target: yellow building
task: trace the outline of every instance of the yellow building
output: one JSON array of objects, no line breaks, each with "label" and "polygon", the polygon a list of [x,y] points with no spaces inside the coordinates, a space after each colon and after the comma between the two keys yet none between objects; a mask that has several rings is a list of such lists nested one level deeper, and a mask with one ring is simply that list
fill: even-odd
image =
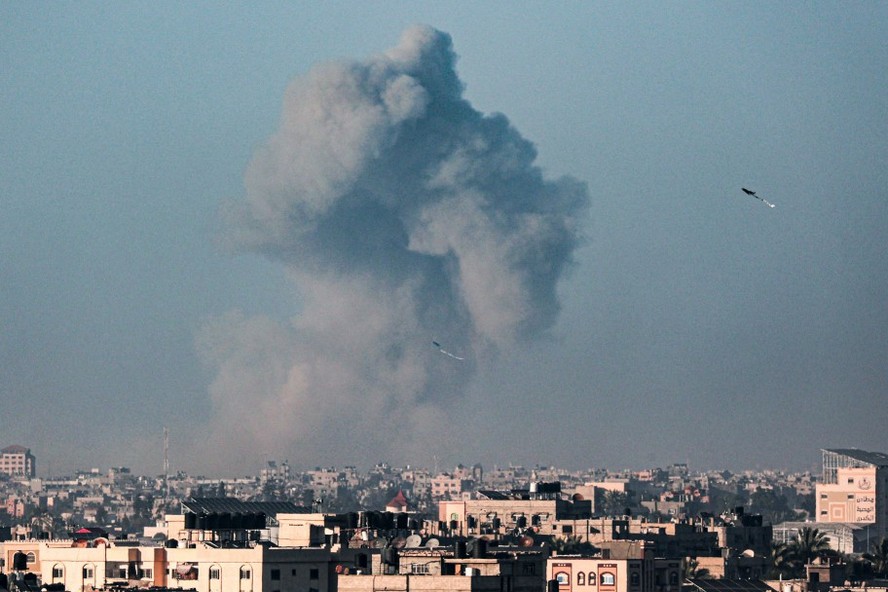
[{"label": "yellow building", "polygon": [[331,559],[329,550],[321,548],[281,548],[261,546],[238,548],[215,548],[199,543],[190,548],[177,548],[134,546],[115,546],[113,542],[98,541],[85,546],[75,546],[75,541],[21,541],[4,543],[4,557],[8,557],[6,565],[12,567],[16,552],[21,552],[33,557],[26,570],[37,574],[43,584],[62,583],[69,592],[80,592],[117,585],[146,587],[150,586],[194,588],[206,592],[281,592],[285,590],[325,591],[329,589]]},{"label": "yellow building", "polygon": [[888,535],[888,455],[854,449],[823,449],[823,480],[816,485],[816,521],[824,523],[844,523],[866,527],[873,540],[878,540]]},{"label": "yellow building", "polygon": [[530,530],[539,535],[560,537],[577,536],[584,540],[588,539],[592,509],[590,501],[565,499],[560,490],[560,483],[532,483],[530,489],[506,492],[483,490],[478,492],[479,498],[459,501],[443,501],[439,503],[439,521],[446,533],[456,536],[489,536],[496,538],[509,534]]},{"label": "yellow building", "polygon": [[680,592],[682,577],[682,561],[677,559],[655,559],[652,550],[641,543],[635,543],[625,549],[621,550],[614,549],[609,552],[604,552],[601,557],[594,557],[567,555],[549,557],[547,564],[547,579],[558,592]]}]

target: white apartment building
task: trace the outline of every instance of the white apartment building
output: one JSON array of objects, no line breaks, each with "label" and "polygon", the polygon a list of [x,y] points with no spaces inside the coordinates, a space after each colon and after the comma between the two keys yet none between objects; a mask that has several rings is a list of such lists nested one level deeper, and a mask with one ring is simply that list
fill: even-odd
[{"label": "white apartment building", "polygon": [[36,476],[36,459],[31,453],[30,449],[17,445],[12,445],[0,450],[0,472],[12,476],[18,476],[32,478]]}]

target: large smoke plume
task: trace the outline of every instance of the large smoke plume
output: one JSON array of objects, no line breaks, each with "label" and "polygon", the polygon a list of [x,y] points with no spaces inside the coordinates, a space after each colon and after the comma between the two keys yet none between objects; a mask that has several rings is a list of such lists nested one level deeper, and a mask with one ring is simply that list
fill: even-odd
[{"label": "large smoke plume", "polygon": [[[246,200],[227,208],[227,222],[236,243],[284,263],[303,301],[302,309],[288,324],[234,314],[212,322],[201,334],[200,349],[218,374],[211,387],[214,419],[210,445],[224,442],[311,462],[365,462],[398,456],[398,447],[412,445],[425,427],[445,417],[448,406],[460,398],[484,353],[540,334],[554,323],[559,309],[556,287],[577,248],[579,220],[589,200],[585,185],[573,179],[545,180],[535,163],[536,151],[501,115],[481,115],[463,98],[450,37],[429,27],[407,29],[397,47],[365,61],[320,65],[288,87],[279,129],[255,155],[246,173]],[[431,344],[434,338],[465,361],[444,356]]]}]

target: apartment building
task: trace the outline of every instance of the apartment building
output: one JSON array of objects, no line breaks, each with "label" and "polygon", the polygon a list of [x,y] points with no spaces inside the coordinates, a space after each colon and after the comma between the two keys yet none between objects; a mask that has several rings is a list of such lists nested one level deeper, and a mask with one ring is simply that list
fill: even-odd
[{"label": "apartment building", "polygon": [[418,590],[425,592],[539,592],[544,588],[545,564],[549,550],[539,547],[489,547],[486,540],[475,539],[467,542],[460,541],[451,546],[439,546],[385,550],[374,558],[368,570],[349,571],[337,569],[337,591],[342,592],[387,592]]},{"label": "apartment building", "polygon": [[6,474],[12,476],[31,478],[36,477],[36,460],[34,456],[28,448],[17,445],[12,445],[0,450],[0,473]]},{"label": "apartment building", "polygon": [[591,518],[591,501],[564,499],[560,491],[560,482],[550,483],[532,483],[529,489],[518,489],[507,492],[484,490],[478,491],[478,498],[459,501],[443,501],[439,503],[439,522],[447,533],[456,536],[468,536],[491,535],[495,537],[531,530],[536,534],[547,536],[580,536],[584,541],[590,532],[589,525]]},{"label": "apartment building", "polygon": [[606,550],[600,557],[570,555],[550,557],[547,562],[547,580],[553,584],[549,589],[555,589],[559,592],[679,592],[681,588],[683,564],[680,559],[659,559],[654,557],[653,549],[647,547],[642,543],[632,543],[623,548]]},{"label": "apartment building", "polygon": [[856,525],[865,529],[873,540],[879,540],[888,535],[888,454],[872,452],[855,449],[823,449],[823,472],[822,481],[816,484],[815,494],[816,502],[816,521],[824,523],[842,523]]},{"label": "apartment building", "polygon": [[127,587],[180,587],[212,592],[279,592],[285,590],[325,591],[330,589],[330,552],[323,548],[281,548],[262,546],[235,548],[216,548],[203,544],[183,548],[173,547],[118,546],[106,539],[96,539],[84,546],[74,541],[27,541],[3,543],[7,565],[14,567],[17,553],[22,553],[27,560],[27,570],[38,575],[42,584],[63,584],[69,592],[84,592],[116,585]]},{"label": "apartment building", "polygon": [[435,499],[458,499],[462,496],[463,492],[467,492],[471,489],[472,482],[451,474],[443,473],[432,478],[430,482],[431,495]]}]

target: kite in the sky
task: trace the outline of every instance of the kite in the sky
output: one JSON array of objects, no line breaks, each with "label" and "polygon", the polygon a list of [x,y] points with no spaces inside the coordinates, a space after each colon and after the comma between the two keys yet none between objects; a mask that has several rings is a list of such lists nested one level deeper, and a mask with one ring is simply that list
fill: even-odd
[{"label": "kite in the sky", "polygon": [[761,201],[773,209],[776,206],[773,204],[761,197],[756,195],[756,192],[745,188],[741,188],[743,192]]},{"label": "kite in the sky", "polygon": [[432,342],[435,347],[437,347],[439,352],[448,356],[456,360],[463,361],[464,359],[453,354],[447,351],[443,348],[439,342],[433,340]]}]

